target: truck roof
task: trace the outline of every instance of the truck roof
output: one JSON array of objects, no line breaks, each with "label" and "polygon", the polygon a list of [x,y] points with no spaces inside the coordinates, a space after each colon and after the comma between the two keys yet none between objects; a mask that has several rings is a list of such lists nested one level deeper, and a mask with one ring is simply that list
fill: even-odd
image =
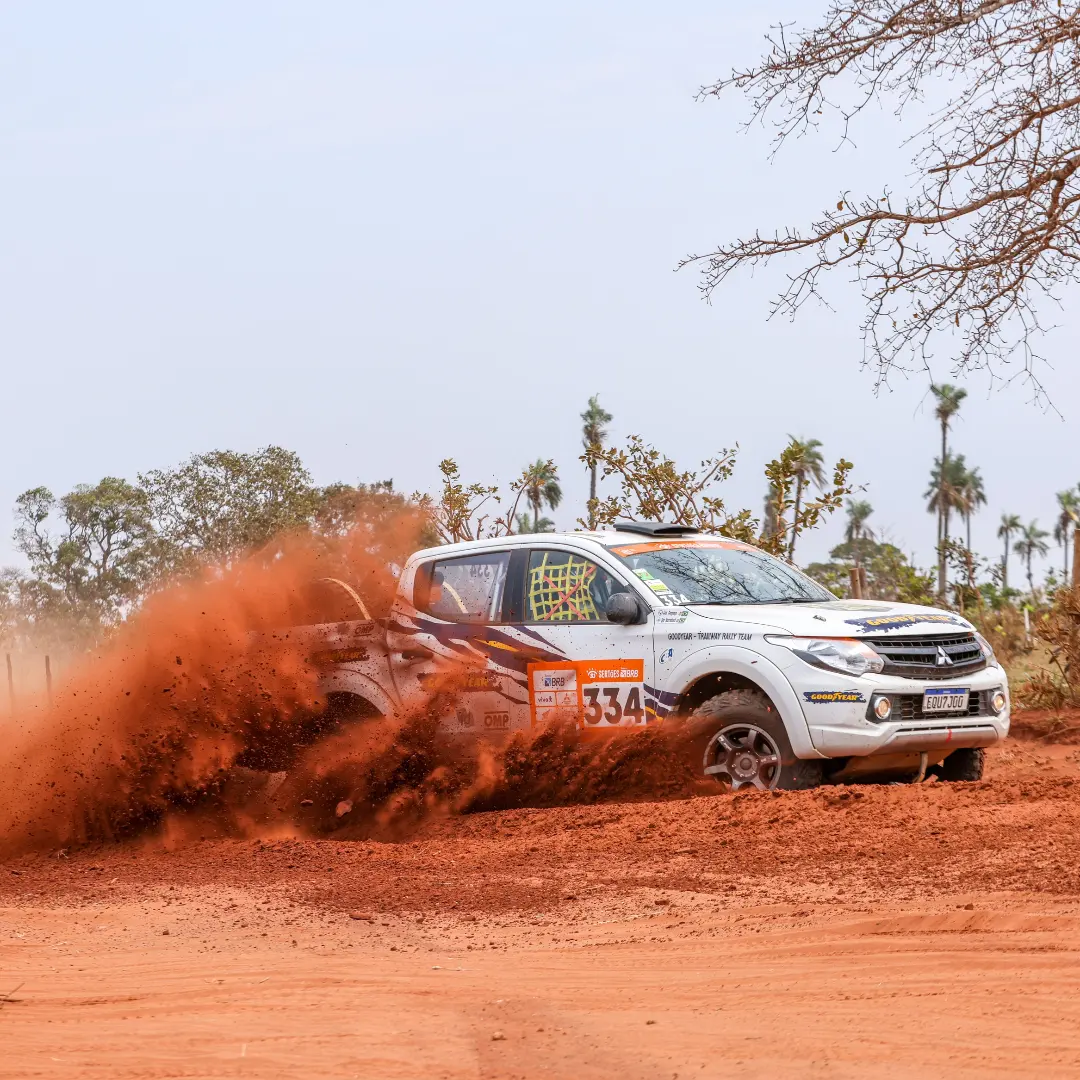
[{"label": "truck roof", "polygon": [[704,539],[731,539],[720,534],[668,526],[657,528],[645,528],[658,523],[619,523],[616,528],[600,530],[576,530],[564,532],[520,533],[438,546],[417,551],[411,559],[426,558],[476,550],[499,549],[522,545],[535,545],[538,541],[551,542],[593,543],[605,548],[641,543],[649,538],[671,542],[683,539],[689,543]]}]

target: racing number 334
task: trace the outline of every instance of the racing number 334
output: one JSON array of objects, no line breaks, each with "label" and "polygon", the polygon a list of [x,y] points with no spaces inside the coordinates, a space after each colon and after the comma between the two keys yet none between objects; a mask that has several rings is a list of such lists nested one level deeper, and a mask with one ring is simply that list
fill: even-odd
[{"label": "racing number 334", "polygon": [[612,686],[583,685],[582,692],[584,706],[583,717],[585,723],[595,725],[602,723],[617,725],[625,720],[634,724],[642,723],[644,716],[639,685],[623,685]]}]

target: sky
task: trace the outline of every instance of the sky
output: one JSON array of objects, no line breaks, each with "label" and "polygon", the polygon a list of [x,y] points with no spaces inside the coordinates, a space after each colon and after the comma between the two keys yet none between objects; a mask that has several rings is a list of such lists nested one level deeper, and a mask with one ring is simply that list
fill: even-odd
[{"label": "sky", "polygon": [[[593,392],[614,416],[613,440],[637,433],[689,468],[724,447],[740,446],[739,467],[724,493],[729,507],[762,507],[764,465],[792,435],[822,439],[827,459],[850,458],[878,530],[926,565],[932,560],[936,526],[922,498],[939,441],[925,374],[897,375],[883,391],[861,367],[861,293],[844,279],[828,285],[829,307],[806,309],[794,323],[767,318],[785,266],[730,281],[706,305],[694,269],[674,270],[681,257],[751,231],[807,222],[843,192],[903,187],[910,168],[905,129],[885,109],[871,114],[845,146],[828,132],[800,140],[770,158],[768,131],[742,128],[750,109],[740,96],[695,102],[696,88],[760,57],[769,23],[814,19],[820,2],[650,4],[553,0],[545,5],[244,1],[156,5],[111,3],[0,4],[0,337],[4,406],[0,437],[0,563],[20,562],[3,519],[20,491],[43,484],[58,494],[108,475],[128,477],[215,448],[250,450],[275,443],[298,451],[318,482],[392,480],[400,490],[436,490],[440,459],[455,457],[466,480],[506,483],[536,457],[556,459],[566,497],[554,520],[571,528],[587,496],[578,417]],[[1077,324],[1066,306],[1042,348],[1050,363],[1039,371],[1056,412],[1035,405],[1022,381],[995,387],[974,376],[953,436],[955,449],[981,468],[989,501],[972,526],[975,549],[997,556],[996,524],[1003,510],[1052,527],[1056,492],[1079,482]],[[842,515],[799,543],[798,562],[824,557],[843,536]],[[948,342],[943,342],[933,376],[949,379]]]}]

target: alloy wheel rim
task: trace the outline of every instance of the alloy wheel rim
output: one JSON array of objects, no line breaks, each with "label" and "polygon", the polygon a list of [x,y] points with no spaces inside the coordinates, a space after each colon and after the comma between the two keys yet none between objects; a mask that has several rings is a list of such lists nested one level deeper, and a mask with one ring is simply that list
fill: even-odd
[{"label": "alloy wheel rim", "polygon": [[746,786],[762,790],[771,790],[776,786],[780,775],[780,753],[772,737],[762,729],[752,724],[733,724],[722,729],[712,736],[706,748],[703,765],[705,774],[729,785],[734,792]]}]

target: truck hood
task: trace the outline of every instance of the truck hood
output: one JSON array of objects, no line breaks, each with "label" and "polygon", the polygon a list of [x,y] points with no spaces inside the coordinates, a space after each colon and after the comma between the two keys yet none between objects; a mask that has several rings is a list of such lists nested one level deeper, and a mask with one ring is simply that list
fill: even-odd
[{"label": "truck hood", "polygon": [[794,604],[718,605],[695,605],[689,608],[695,614],[710,619],[775,626],[778,631],[808,637],[911,636],[932,633],[955,633],[974,630],[972,624],[956,613],[917,605],[877,601],[837,600]]}]

